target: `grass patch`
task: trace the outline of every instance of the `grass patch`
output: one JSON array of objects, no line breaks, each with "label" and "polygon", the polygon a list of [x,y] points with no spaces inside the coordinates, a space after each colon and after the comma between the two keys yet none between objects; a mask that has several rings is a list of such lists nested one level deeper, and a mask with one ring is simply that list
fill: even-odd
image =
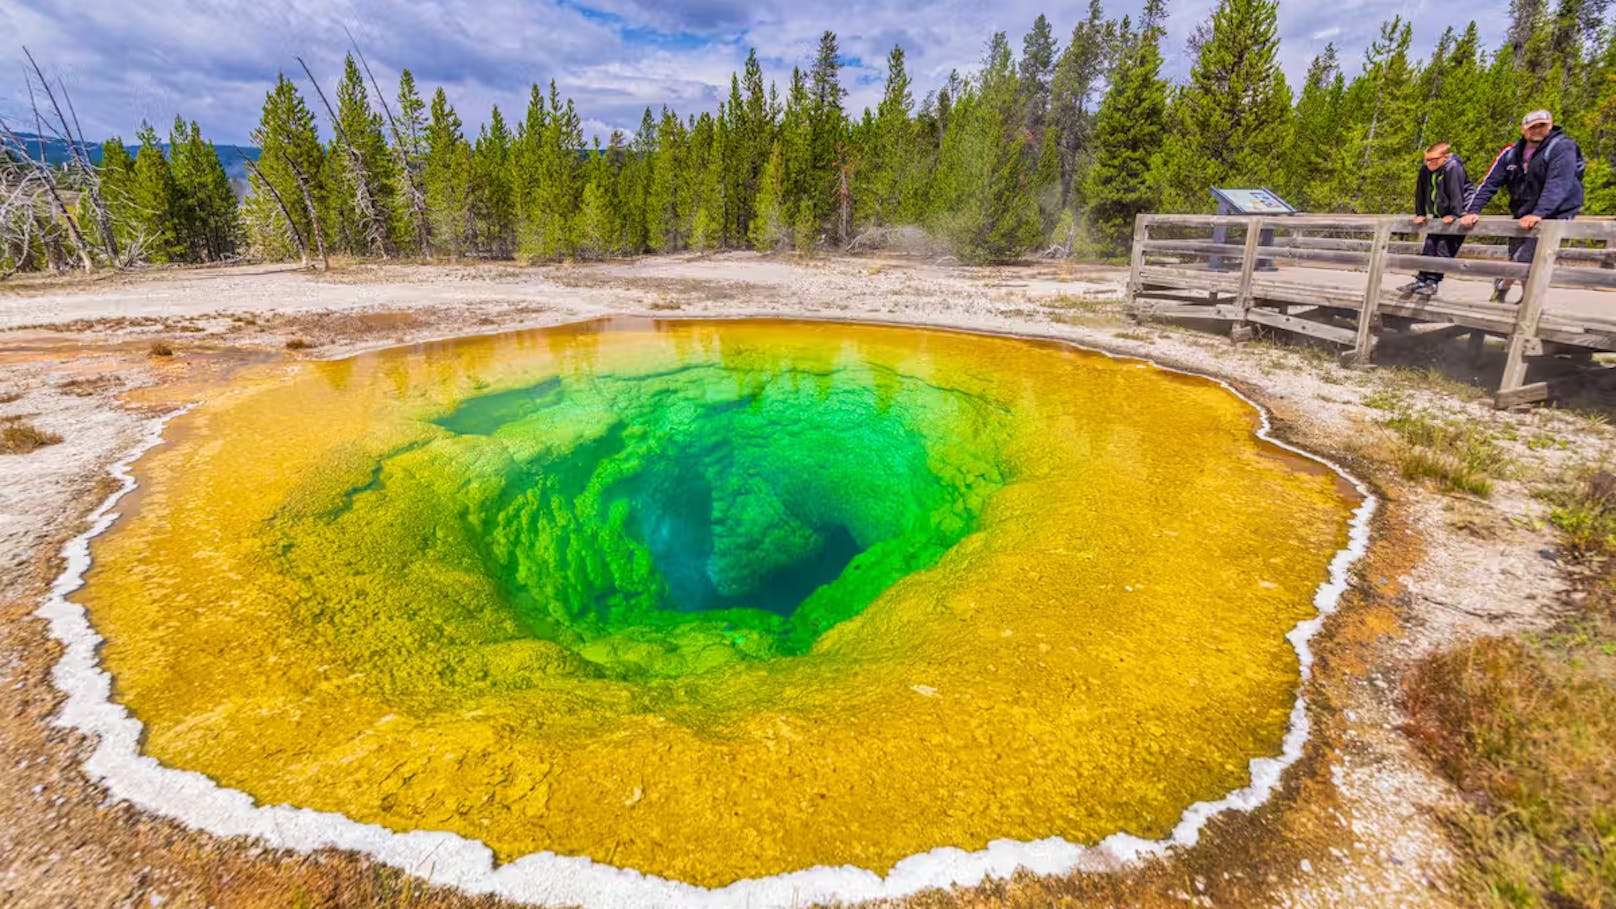
[{"label": "grass patch", "polygon": [[1588,468],[1581,472],[1567,485],[1540,491],[1538,496],[1551,505],[1550,520],[1562,533],[1566,548],[1576,557],[1584,559],[1616,559],[1616,474],[1604,469]]},{"label": "grass patch", "polygon": [[1397,411],[1403,409],[1406,403],[1404,398],[1395,392],[1383,389],[1372,392],[1364,397],[1362,402],[1364,406],[1374,409],[1389,411]]},{"label": "grass patch", "polygon": [[1045,305],[1050,308],[1068,310],[1074,312],[1093,315],[1120,307],[1120,302],[1112,298],[1095,298],[1084,296],[1077,296],[1063,293],[1055,296],[1045,301]]},{"label": "grass patch", "polygon": [[172,357],[174,352],[170,345],[161,341],[154,341],[148,349],[148,355],[155,357]]},{"label": "grass patch", "polygon": [[1539,640],[1490,638],[1427,658],[1413,670],[1404,687],[1410,734],[1466,796],[1466,806],[1450,820],[1464,858],[1456,872],[1475,904],[1516,907],[1616,907],[1616,748],[1616,629],[1607,616],[1587,620],[1563,633]]},{"label": "grass patch", "polygon": [[1464,492],[1484,497],[1492,492],[1492,479],[1502,474],[1508,466],[1508,460],[1495,435],[1472,424],[1454,419],[1439,419],[1423,411],[1398,411],[1382,423],[1398,435],[1401,442],[1396,459],[1400,471],[1406,479],[1431,483],[1444,490]]},{"label": "grass patch", "polygon": [[1477,400],[1487,396],[1487,392],[1478,386],[1452,377],[1436,367],[1428,366],[1394,366],[1384,370],[1392,383],[1404,388],[1422,389],[1449,395],[1461,400]]},{"label": "grass patch", "polygon": [[1537,494],[1552,505],[1551,520],[1581,573],[1581,588],[1571,601],[1585,604],[1577,616],[1546,635],[1485,639],[1427,657],[1414,667],[1402,686],[1409,719],[1407,731],[1467,798],[1449,820],[1463,858],[1456,870],[1468,904],[1510,907],[1570,907],[1604,909],[1616,907],[1616,655],[1616,475],[1603,467],[1586,467],[1561,485]]},{"label": "grass patch", "polygon": [[25,421],[19,416],[0,418],[0,454],[25,454],[41,448],[62,442],[62,438],[59,434],[42,430]]},{"label": "grass patch", "polygon": [[313,346],[310,342],[301,337],[293,337],[285,342],[285,349],[296,351],[309,349]]}]

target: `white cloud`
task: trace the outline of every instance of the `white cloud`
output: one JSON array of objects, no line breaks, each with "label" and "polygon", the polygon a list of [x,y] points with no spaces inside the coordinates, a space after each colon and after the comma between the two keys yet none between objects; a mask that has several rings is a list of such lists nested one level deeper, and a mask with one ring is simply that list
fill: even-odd
[{"label": "white cloud", "polygon": [[[951,69],[974,70],[993,30],[1006,30],[1015,49],[1044,5],[1017,0],[986,4],[949,0],[919,6],[888,0],[839,4],[806,4],[784,0],[706,0],[676,5],[643,0],[430,0],[401,4],[369,0],[146,0],[137,6],[110,0],[0,0],[0,34],[11,38],[0,50],[0,82],[0,112],[13,116],[26,109],[19,45],[27,45],[71,89],[87,134],[131,137],[143,118],[164,127],[178,113],[200,122],[208,136],[223,142],[245,141],[277,71],[303,79],[295,58],[301,53],[329,88],[338,77],[350,27],[390,96],[400,68],[410,67],[425,94],[442,83],[472,133],[496,102],[512,123],[522,116],[529,83],[555,80],[593,130],[633,132],[644,108],[667,104],[684,114],[712,108],[728,93],[730,74],[740,69],[748,47],[756,47],[768,76],[784,89],[792,65],[810,66],[822,30],[835,30],[849,66],[844,75],[851,115],[878,101],[887,53],[895,43],[904,46],[917,100],[938,85]],[[1504,0],[1462,5],[1458,0],[1352,0],[1324,5],[1289,0],[1281,6],[1282,61],[1295,87],[1312,57],[1333,40],[1350,75],[1383,18],[1417,15],[1416,50],[1426,52],[1444,26],[1479,18],[1487,44],[1498,41],[1508,7]],[[1182,78],[1189,66],[1183,41],[1210,12],[1215,0],[1183,0],[1170,6],[1165,50],[1169,74]],[[1055,36],[1063,42],[1083,8],[1072,3],[1050,11]],[[1115,16],[1137,10],[1110,0],[1107,11]]]}]

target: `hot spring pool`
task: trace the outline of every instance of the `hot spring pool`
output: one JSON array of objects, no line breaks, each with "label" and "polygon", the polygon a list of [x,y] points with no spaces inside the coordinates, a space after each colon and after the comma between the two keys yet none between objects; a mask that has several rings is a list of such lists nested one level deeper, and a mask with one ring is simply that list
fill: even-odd
[{"label": "hot spring pool", "polygon": [[1313,615],[1360,499],[1335,471],[1257,438],[1258,412],[1217,383],[1048,343],[938,331],[821,323],[610,321],[452,341],[264,371],[168,424],[165,443],[142,457],[121,519],[93,542],[86,586],[74,596],[101,637],[114,697],[144,724],[144,754],[269,804],[328,811],[394,831],[446,831],[488,845],[501,863],[544,851],[705,887],[829,865],[885,874],[904,858],[946,846],[973,853],[995,840],[1094,843],[1116,833],[1165,838],[1191,807],[1251,784],[1252,760],[1278,756],[1295,707],[1300,663],[1287,634]]}]

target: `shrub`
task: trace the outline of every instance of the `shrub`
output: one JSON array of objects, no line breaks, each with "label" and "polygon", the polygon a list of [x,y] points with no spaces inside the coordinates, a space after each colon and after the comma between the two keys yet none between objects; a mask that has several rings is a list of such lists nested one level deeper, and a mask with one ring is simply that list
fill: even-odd
[{"label": "shrub", "polygon": [[0,420],[0,453],[9,454],[25,454],[46,446],[59,443],[63,440],[60,435],[52,432],[41,430],[17,417],[10,417]]}]

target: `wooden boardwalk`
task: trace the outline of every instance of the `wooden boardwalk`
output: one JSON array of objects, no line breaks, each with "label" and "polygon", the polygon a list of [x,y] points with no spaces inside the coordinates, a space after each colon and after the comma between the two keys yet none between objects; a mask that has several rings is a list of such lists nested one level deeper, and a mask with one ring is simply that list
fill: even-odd
[{"label": "wooden boardwalk", "polygon": [[[1507,339],[1507,359],[1495,400],[1500,407],[1546,399],[1581,384],[1616,379],[1616,368],[1601,365],[1594,355],[1616,349],[1616,220],[1545,221],[1533,232],[1522,231],[1511,218],[1485,218],[1469,231],[1436,223],[1417,228],[1407,216],[1327,216],[1249,217],[1141,214],[1136,222],[1128,295],[1129,311],[1138,318],[1212,319],[1230,322],[1235,340],[1247,339],[1257,324],[1340,344],[1348,363],[1370,363],[1382,332],[1421,323],[1444,327],[1435,336],[1467,335],[1478,347],[1490,335]],[[1424,231],[1466,234],[1467,240],[1457,259],[1429,258],[1418,255]],[[1414,297],[1397,292],[1420,269],[1447,275],[1435,298]],[[1538,236],[1537,253],[1530,264],[1507,261],[1507,239]],[[1573,361],[1573,374],[1533,379],[1530,367],[1546,358]],[[1489,303],[1494,277],[1518,281],[1505,304]]]}]

